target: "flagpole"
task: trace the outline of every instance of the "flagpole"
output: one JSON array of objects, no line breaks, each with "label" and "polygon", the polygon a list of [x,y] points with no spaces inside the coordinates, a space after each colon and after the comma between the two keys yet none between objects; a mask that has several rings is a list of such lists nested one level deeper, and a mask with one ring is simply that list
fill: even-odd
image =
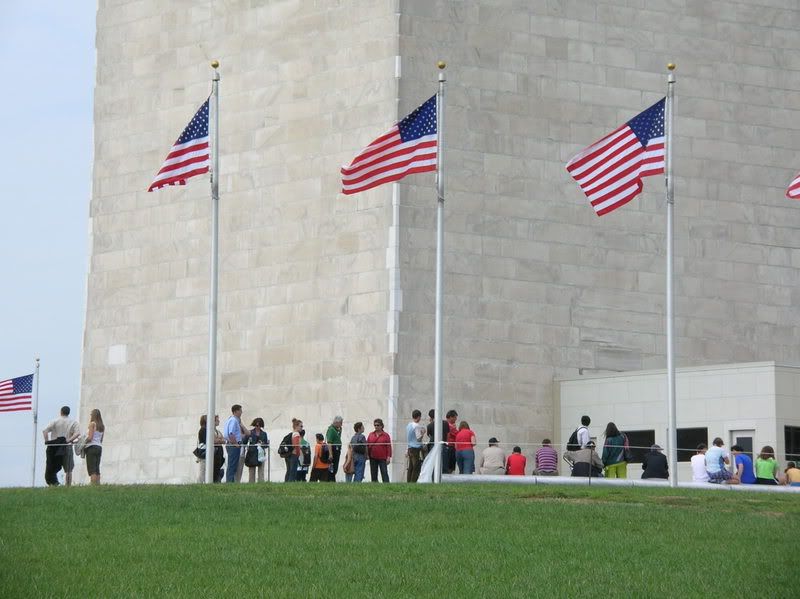
[{"label": "flagpole", "polygon": [[35,365],[33,387],[33,434],[32,453],[31,486],[35,488],[36,454],[37,456],[37,435],[38,413],[39,374],[40,370],[40,358],[36,357],[35,360]]},{"label": "flagpole", "polygon": [[214,480],[214,462],[215,416],[217,327],[218,265],[218,230],[219,208],[219,154],[218,150],[219,132],[219,83],[220,77],[218,72],[219,62],[213,59],[211,66],[214,70],[212,78],[212,90],[209,106],[209,135],[211,146],[211,195],[212,211],[211,234],[211,276],[209,296],[209,344],[208,367],[208,403],[206,421],[206,441],[205,482],[210,485]]},{"label": "flagpole", "polygon": [[436,261],[435,332],[435,350],[434,389],[435,395],[434,436],[439,445],[434,466],[434,483],[441,483],[442,461],[442,456],[445,445],[443,437],[442,422],[444,416],[442,394],[442,289],[443,285],[444,201],[444,179],[443,158],[444,136],[444,114],[445,76],[444,71],[446,64],[443,60],[436,63],[439,69],[438,80],[439,86],[436,103],[437,135],[437,168],[436,173],[437,195],[437,238]]},{"label": "flagpole", "polygon": [[673,222],[674,200],[674,191],[672,167],[673,115],[674,84],[675,80],[674,74],[675,64],[671,63],[667,65],[669,71],[667,94],[665,105],[665,124],[666,149],[665,158],[667,223],[667,231],[666,298],[667,375],[668,405],[668,436],[670,483],[670,487],[677,488],[677,445],[674,346],[674,307],[673,302],[674,294],[673,279],[674,227]]}]

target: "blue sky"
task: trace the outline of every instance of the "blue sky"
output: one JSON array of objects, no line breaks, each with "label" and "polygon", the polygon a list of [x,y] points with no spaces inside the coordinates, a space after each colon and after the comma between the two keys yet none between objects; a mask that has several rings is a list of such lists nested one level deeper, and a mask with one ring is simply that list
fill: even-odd
[{"label": "blue sky", "polygon": [[[1,193],[4,226],[0,241],[0,276],[5,283],[5,291],[0,297],[0,380],[32,373],[36,356],[41,358],[39,409],[39,430],[55,417],[61,405],[68,405],[77,413],[80,385],[80,369],[88,256],[88,209],[91,191],[92,118],[95,60],[95,2],[55,2],[37,3],[13,0],[3,3],[3,16],[0,20],[0,51],[4,84],[2,105],[4,142],[0,145]],[[3,432],[0,486],[30,486],[33,436],[31,412],[0,414]],[[37,461],[36,484],[43,484],[44,456],[41,433],[36,431]]]}]

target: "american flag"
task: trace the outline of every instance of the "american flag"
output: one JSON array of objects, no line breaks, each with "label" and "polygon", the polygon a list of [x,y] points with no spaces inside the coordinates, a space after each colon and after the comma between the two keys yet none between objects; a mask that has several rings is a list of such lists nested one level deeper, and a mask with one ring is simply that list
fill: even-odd
[{"label": "american flag", "polygon": [[582,151],[571,159],[566,167],[571,176],[575,179],[591,203],[599,217],[626,204],[643,190],[642,177],[665,173],[665,100],[664,98],[605,137]]},{"label": "american flag", "polygon": [[155,179],[148,189],[148,192],[170,185],[185,185],[189,178],[209,172],[210,157],[209,146],[209,100],[206,100],[188,124],[172,147]]},{"label": "american flag", "polygon": [[28,375],[2,381],[0,381],[0,412],[29,411],[32,409],[31,404],[33,381],[33,374]]},{"label": "american flag", "polygon": [[350,165],[341,167],[343,194],[352,194],[367,190],[385,183],[396,181],[410,174],[436,170],[437,150],[436,96],[433,96],[394,126],[385,134],[377,138],[356,156]]},{"label": "american flag", "polygon": [[790,199],[800,199],[800,173],[798,173],[792,181],[788,187],[786,193],[786,197]]}]

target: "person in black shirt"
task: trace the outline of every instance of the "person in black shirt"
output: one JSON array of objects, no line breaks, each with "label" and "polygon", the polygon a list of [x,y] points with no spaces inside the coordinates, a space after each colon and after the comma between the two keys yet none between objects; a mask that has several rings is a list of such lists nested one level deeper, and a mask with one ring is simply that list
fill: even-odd
[{"label": "person in black shirt", "polygon": [[649,453],[645,454],[642,464],[642,468],[644,471],[642,475],[642,479],[648,479],[652,478],[659,479],[669,479],[667,457],[661,453],[662,448],[658,445],[652,445]]}]

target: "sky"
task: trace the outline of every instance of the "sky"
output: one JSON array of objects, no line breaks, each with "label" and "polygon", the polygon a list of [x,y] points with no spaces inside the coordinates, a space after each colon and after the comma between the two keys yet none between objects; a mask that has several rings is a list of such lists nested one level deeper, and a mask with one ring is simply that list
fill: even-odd
[{"label": "sky", "polygon": [[[33,373],[36,357],[41,359],[35,479],[37,486],[43,485],[44,451],[41,429],[57,416],[61,405],[69,405],[76,416],[78,408],[88,260],[88,210],[91,193],[92,137],[92,113],[95,66],[95,2],[31,2],[27,0],[5,0],[0,25],[0,56],[4,56],[2,106],[4,143],[0,144],[0,165],[3,232],[0,236],[0,278],[6,285],[0,299],[0,380]],[[32,412],[0,413],[2,426],[0,486],[30,486],[34,437]],[[80,414],[82,427],[89,415]]]}]

